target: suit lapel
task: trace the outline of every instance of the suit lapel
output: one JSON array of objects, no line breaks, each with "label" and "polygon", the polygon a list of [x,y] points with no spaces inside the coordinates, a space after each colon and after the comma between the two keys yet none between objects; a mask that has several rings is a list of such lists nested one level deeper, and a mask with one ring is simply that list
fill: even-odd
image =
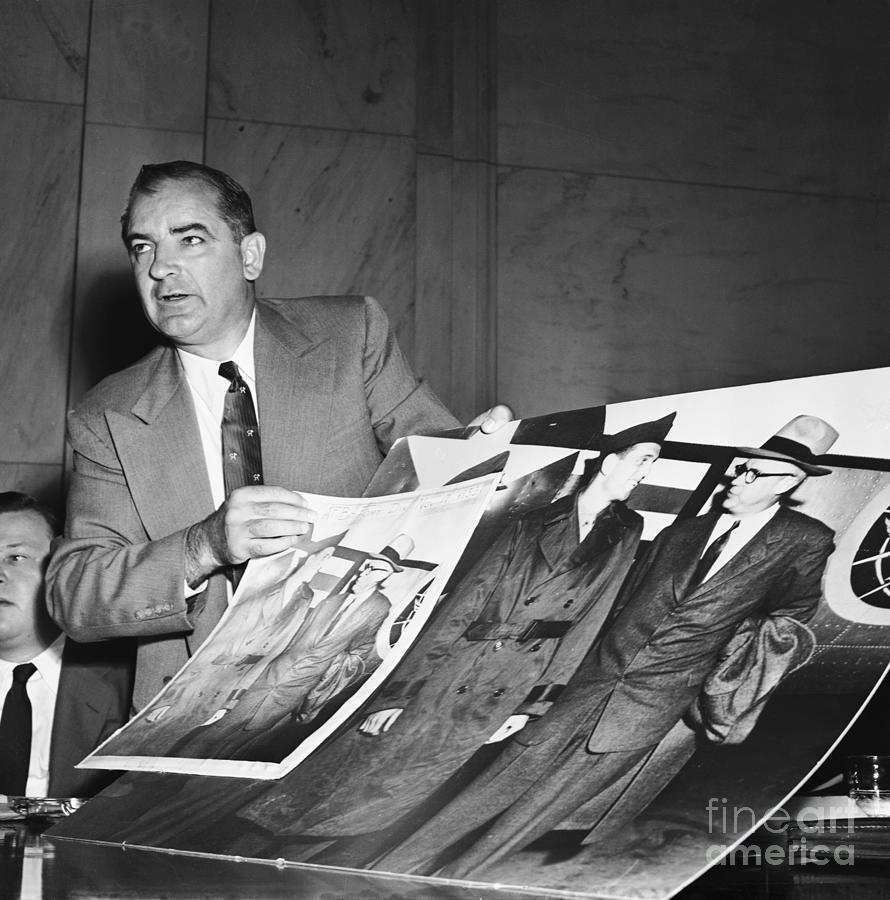
[{"label": "suit lapel", "polygon": [[63,663],[61,668],[51,738],[50,781],[66,772],[80,762],[84,755],[83,748],[95,746],[104,731],[115,698],[113,690],[103,680],[103,669],[84,665],[70,658],[63,652]]},{"label": "suit lapel", "polygon": [[255,339],[255,356],[262,451],[265,483],[298,490],[302,485],[316,486],[322,482],[326,447],[319,445],[320,435],[330,433],[330,423],[336,412],[333,408],[333,350],[330,341],[315,342],[270,307],[259,303]]},{"label": "suit lapel", "polygon": [[704,582],[696,593],[701,593],[719,588],[729,580],[737,578],[747,570],[762,563],[766,557],[772,553],[772,548],[778,543],[782,542],[785,531],[786,521],[784,510],[781,506],[774,516],[730,559],[711,578]]},{"label": "suit lapel", "polygon": [[170,348],[164,348],[148,387],[132,409],[132,417],[112,411],[107,412],[107,422],[132,495],[149,538],[156,539],[182,529],[212,512],[214,508],[193,402],[177,354]]},{"label": "suit lapel", "polygon": [[710,511],[706,514],[686,521],[681,532],[671,544],[671,558],[673,562],[672,579],[675,595],[679,600],[685,597],[689,584],[720,513],[719,508]]}]

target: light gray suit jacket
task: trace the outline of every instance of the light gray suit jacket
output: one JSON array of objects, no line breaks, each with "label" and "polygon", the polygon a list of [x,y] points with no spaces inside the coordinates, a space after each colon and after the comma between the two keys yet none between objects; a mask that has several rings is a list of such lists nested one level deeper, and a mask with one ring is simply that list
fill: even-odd
[{"label": "light gray suit jacket", "polygon": [[[214,510],[192,398],[176,351],[163,345],[127,369],[100,382],[69,415],[69,435],[75,463],[69,491],[65,536],[53,557],[48,572],[48,602],[54,618],[75,640],[90,641],[133,635],[140,637],[134,695],[137,710],[163,686],[211,631],[227,606],[224,574],[214,575],[190,611],[184,597],[185,534],[188,527]],[[258,301],[254,349],[265,483],[329,495],[359,496],[390,446],[400,436],[456,427],[458,423],[425,385],[418,383],[401,354],[384,312],[371,297],[316,297],[297,300]]]}]

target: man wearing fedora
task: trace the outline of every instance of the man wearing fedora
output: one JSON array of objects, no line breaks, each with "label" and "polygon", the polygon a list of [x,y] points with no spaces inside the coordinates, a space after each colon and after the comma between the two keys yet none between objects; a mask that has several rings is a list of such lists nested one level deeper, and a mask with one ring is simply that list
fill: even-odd
[{"label": "man wearing fedora", "polygon": [[[611,435],[598,434],[590,445],[600,452],[570,494],[513,520],[441,602],[431,621],[377,695],[364,720],[290,775],[286,790],[291,794],[241,814],[274,823],[275,832],[294,838],[286,844],[289,858],[298,858],[297,844],[306,836],[305,859],[355,865],[392,843],[389,827],[401,828],[400,817],[413,814],[489,739],[509,732],[550,707],[598,635],[632,563],[642,532],[642,517],[624,503],[652,469],[675,417],[671,414],[655,421],[640,423]],[[329,848],[319,844],[326,837],[338,842]]]},{"label": "man wearing fedora", "polygon": [[[821,577],[833,545],[833,532],[826,525],[792,508],[786,500],[807,477],[831,473],[815,461],[835,443],[837,431],[814,416],[797,416],[759,448],[741,448],[728,486],[705,515],[676,521],[660,533],[631,572],[603,634],[549,712],[514,735],[496,761],[419,830],[377,863],[390,871],[463,877],[475,874],[550,831],[645,760],[695,702],[707,680],[720,665],[722,655],[740,629],[782,621],[811,619],[821,598]],[[440,852],[486,823],[488,827],[469,849],[450,861]]]},{"label": "man wearing fedora", "polygon": [[[381,660],[376,651],[376,635],[391,610],[391,602],[380,588],[394,572],[403,570],[402,562],[414,550],[414,540],[408,535],[400,534],[378,553],[371,553],[361,562],[346,589],[310,604],[297,631],[281,651],[264,665],[250,685],[238,694],[230,708],[216,712],[209,726],[200,730],[200,752],[215,758],[279,761],[297,745],[287,737],[292,732],[298,736],[307,730],[302,725],[312,719],[325,704],[375,669]],[[199,748],[188,737],[174,746],[170,755],[195,755]]]}]

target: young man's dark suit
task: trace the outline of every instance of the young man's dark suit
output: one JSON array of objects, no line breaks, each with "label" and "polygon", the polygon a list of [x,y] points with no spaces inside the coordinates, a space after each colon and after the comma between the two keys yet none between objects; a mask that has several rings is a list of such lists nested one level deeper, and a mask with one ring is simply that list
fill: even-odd
[{"label": "young man's dark suit", "polygon": [[129,641],[109,642],[99,645],[81,645],[67,639],[64,646],[51,736],[48,793],[50,797],[88,797],[96,793],[112,781],[119,773],[95,769],[75,769],[75,765],[126,722],[129,714],[132,683],[132,647]]},{"label": "young man's dark suit", "polygon": [[[122,636],[140,637],[133,704],[139,709],[169,680],[212,630],[226,606],[226,578],[221,572],[210,577],[206,590],[187,603],[184,596],[186,528],[215,510],[191,393],[175,349],[163,345],[131,367],[104,380],[86,396],[68,418],[75,466],[69,491],[65,538],[48,568],[48,600],[54,619],[77,640],[93,641]],[[417,382],[403,358],[381,307],[369,298],[325,297],[258,302],[254,347],[264,480],[266,484],[330,495],[359,496],[392,442],[400,436],[455,427],[459,424],[425,386]]]},{"label": "young man's dark suit", "polygon": [[377,864],[390,871],[425,873],[436,867],[429,862],[445,847],[498,814],[503,813],[467,853],[441,872],[456,877],[472,874],[546,833],[639,762],[673,727],[696,698],[727,642],[744,618],[789,616],[803,622],[813,615],[821,595],[821,577],[833,544],[833,532],[820,521],[782,506],[771,520],[713,576],[689,591],[689,584],[720,511],[676,522],[660,533],[632,573],[619,601],[619,611],[550,712],[515,735],[496,762],[419,831]]}]

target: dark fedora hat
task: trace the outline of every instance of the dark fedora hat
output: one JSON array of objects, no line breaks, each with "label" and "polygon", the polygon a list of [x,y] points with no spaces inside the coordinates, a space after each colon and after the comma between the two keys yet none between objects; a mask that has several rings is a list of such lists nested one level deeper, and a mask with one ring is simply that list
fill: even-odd
[{"label": "dark fedora hat", "polygon": [[391,543],[386,546],[378,553],[369,553],[366,559],[374,559],[383,561],[387,563],[397,572],[403,571],[402,563],[410,554],[414,550],[415,544],[414,540],[408,535],[404,534],[399,534]]},{"label": "dark fedora hat", "polygon": [[819,476],[830,474],[832,470],[816,464],[814,460],[828,451],[840,435],[833,427],[820,418],[810,415],[798,415],[791,420],[759,448],[741,447],[736,448],[741,455],[758,458],[786,460],[796,465],[809,475]]},{"label": "dark fedora hat", "polygon": [[592,448],[599,450],[602,456],[620,451],[639,443],[653,443],[662,444],[671,428],[677,413],[673,412],[659,419],[637,424],[611,435],[603,435],[592,442]]}]

